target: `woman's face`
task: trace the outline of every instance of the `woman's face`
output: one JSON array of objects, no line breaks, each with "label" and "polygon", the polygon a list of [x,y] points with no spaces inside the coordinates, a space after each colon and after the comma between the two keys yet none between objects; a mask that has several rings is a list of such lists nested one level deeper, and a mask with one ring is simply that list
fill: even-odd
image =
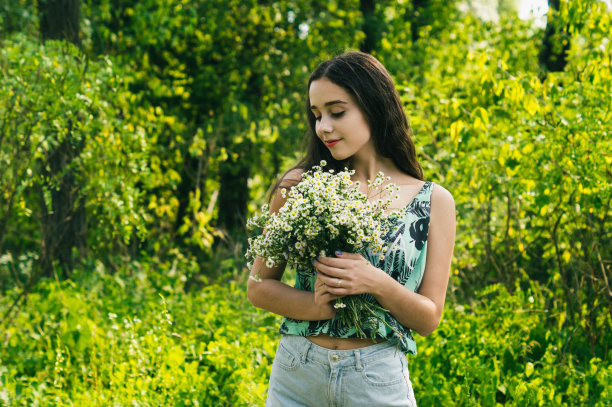
[{"label": "woman's face", "polygon": [[375,151],[368,124],[365,117],[351,95],[325,77],[312,82],[309,89],[310,107],[316,119],[315,127],[317,135],[330,151],[335,160],[344,160],[356,155],[374,154]]}]

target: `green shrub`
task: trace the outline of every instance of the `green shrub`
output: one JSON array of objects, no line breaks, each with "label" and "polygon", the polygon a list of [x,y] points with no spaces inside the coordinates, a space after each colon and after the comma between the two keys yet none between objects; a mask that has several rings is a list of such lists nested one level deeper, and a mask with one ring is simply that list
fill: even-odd
[{"label": "green shrub", "polygon": [[[223,286],[211,285],[196,293],[188,295],[182,292],[183,276],[172,269],[194,267],[179,256],[171,263],[160,265],[152,260],[150,264],[133,263],[114,275],[107,274],[101,263],[94,264],[95,272],[83,272],[77,275],[78,282],[45,280],[36,287],[11,325],[2,333],[5,344],[0,354],[0,397],[0,401],[12,406],[49,405],[75,405],[84,406],[133,405],[222,406],[251,405],[264,397],[267,379],[277,340],[273,331],[277,319],[250,306],[244,292],[245,283],[231,280]],[[8,302],[8,297],[0,304],[0,311],[4,311]]]},{"label": "green shrub", "polygon": [[408,107],[427,176],[449,189],[455,197],[458,225],[450,298],[471,298],[474,292],[487,285],[500,282],[510,289],[527,286],[530,279],[549,286],[555,293],[549,300],[565,302],[565,306],[553,305],[563,311],[558,320],[569,327],[586,323],[587,348],[599,346],[599,339],[610,327],[612,268],[612,219],[610,171],[612,160],[612,119],[610,112],[612,77],[609,58],[611,45],[607,38],[612,14],[602,2],[561,1],[560,19],[571,35],[572,42],[565,72],[543,72],[537,64],[541,33],[519,19],[503,20],[498,24],[485,23],[470,15],[457,20],[437,36],[425,39],[427,51],[422,58],[428,62],[411,68],[412,77],[399,84],[404,101]]},{"label": "green shrub", "polygon": [[36,6],[35,2],[28,0],[14,0],[10,1],[3,1],[0,5],[0,39],[3,39],[17,32],[26,33],[29,35],[38,35],[38,17],[36,11]]},{"label": "green shrub", "polygon": [[[607,349],[593,357],[581,357],[568,352],[567,343],[571,335],[584,335],[584,328],[562,330],[561,324],[554,326],[556,309],[545,309],[548,294],[534,286],[532,290],[510,295],[502,285],[497,284],[488,287],[478,293],[479,301],[472,306],[450,305],[446,310],[440,326],[432,335],[419,341],[419,354],[411,360],[410,369],[418,400],[422,405],[487,406],[505,405],[520,406],[609,406],[612,366],[604,361],[610,357]],[[609,342],[612,338],[608,332],[602,341]]]},{"label": "green shrub", "polygon": [[[76,201],[85,206],[88,215],[87,240],[89,248],[97,255],[105,255],[122,247],[137,235],[142,237],[146,231],[147,214],[142,199],[140,185],[149,173],[148,158],[148,142],[145,131],[145,113],[138,105],[138,98],[129,92],[119,70],[106,58],[95,61],[86,57],[72,44],[50,41],[43,45],[22,35],[3,40],[0,55],[0,165],[3,169],[0,176],[0,253],[9,252],[7,263],[25,253],[39,253],[42,236],[41,226],[47,213],[57,211],[58,205],[78,204],[52,201],[52,192],[59,187],[61,178],[70,174],[74,179]],[[60,170],[52,169],[59,154],[66,152],[57,149],[70,149]],[[5,275],[0,275],[0,289],[4,288]]]},{"label": "green shrub", "polygon": [[[279,317],[251,306],[246,297],[244,276],[188,293],[183,292],[184,271],[198,266],[177,255],[171,262],[161,262],[157,259],[127,264],[110,276],[99,262],[89,266],[90,271],[78,273],[75,281],[43,280],[29,297],[15,319],[2,333],[3,346],[0,351],[0,401],[8,406],[51,405],[107,406],[111,405],[244,406],[263,405],[272,362],[278,341]],[[567,345],[571,336],[584,336],[584,327],[566,328],[554,318],[561,310],[543,308],[553,294],[534,285],[528,291],[511,295],[499,283],[479,292],[477,301],[468,307],[448,303],[441,326],[428,338],[417,338],[418,355],[409,359],[411,377],[419,405],[496,406],[609,406],[612,372],[609,351],[598,349],[595,356],[572,355]],[[0,313],[5,310],[10,298],[3,298],[0,302]],[[608,332],[601,340],[608,344],[612,339]]]}]

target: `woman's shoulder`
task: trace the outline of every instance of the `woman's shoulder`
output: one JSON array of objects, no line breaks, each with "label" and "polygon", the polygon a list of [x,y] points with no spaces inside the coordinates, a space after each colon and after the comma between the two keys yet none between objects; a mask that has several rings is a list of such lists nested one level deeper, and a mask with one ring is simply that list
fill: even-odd
[{"label": "woman's shoulder", "polygon": [[431,204],[431,209],[432,213],[443,214],[451,214],[454,218],[455,210],[455,203],[454,199],[452,195],[447,189],[440,185],[436,183],[431,182],[432,186],[431,196],[430,200]]},{"label": "woman's shoulder", "polygon": [[432,181],[424,181],[427,183],[431,184],[432,192],[432,199],[434,199],[448,202],[450,201],[454,202],[454,199],[452,195],[446,188],[439,184]]},{"label": "woman's shoulder", "polygon": [[279,183],[278,188],[290,188],[298,184],[302,180],[302,176],[306,169],[299,167],[294,167],[286,172],[282,177]]},{"label": "woman's shoulder", "polygon": [[286,172],[275,185],[271,193],[270,202],[270,212],[277,212],[285,203],[287,199],[286,195],[283,196],[282,190],[286,189],[287,190],[295,186],[302,180],[302,176],[305,171],[303,168],[298,167],[294,167]]}]

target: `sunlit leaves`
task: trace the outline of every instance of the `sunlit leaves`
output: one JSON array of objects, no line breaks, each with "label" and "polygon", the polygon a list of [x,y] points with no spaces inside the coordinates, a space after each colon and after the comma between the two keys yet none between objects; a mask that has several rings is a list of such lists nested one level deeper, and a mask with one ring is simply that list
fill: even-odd
[{"label": "sunlit leaves", "polygon": [[[228,167],[240,166],[247,169],[252,198],[261,199],[269,183],[269,179],[288,166],[305,129],[304,115],[305,85],[309,73],[319,61],[339,51],[338,44],[347,47],[355,47],[361,39],[359,2],[350,0],[319,4],[299,0],[274,2],[201,0],[193,2],[152,0],[125,2],[106,0],[101,2],[85,2],[84,16],[93,29],[91,36],[84,41],[94,52],[111,54],[115,60],[131,67],[127,72],[133,90],[154,106],[161,107],[166,117],[177,117],[177,123],[156,130],[153,152],[159,159],[156,194],[178,195],[179,207],[175,208],[174,214],[187,213],[188,191],[200,190],[202,205],[208,207],[215,191],[233,187],[219,184]],[[176,171],[180,177],[179,185],[169,183],[162,188],[162,179],[168,179],[163,171]],[[179,229],[187,233],[191,228],[181,228],[183,222],[194,223],[195,219],[190,214],[176,223]],[[213,207],[211,222],[216,223],[218,208]],[[160,224],[167,224],[165,219],[159,219]],[[201,171],[201,180],[196,174]]]},{"label": "sunlit leaves", "polygon": [[[13,40],[6,40],[0,58],[0,92],[4,102],[0,104],[0,119],[3,123],[0,159],[6,169],[0,178],[0,188],[10,201],[18,200],[19,205],[1,205],[0,218],[10,226],[7,242],[20,250],[27,248],[19,245],[23,231],[28,230],[32,237],[39,236],[37,222],[25,219],[33,215],[39,220],[41,197],[49,209],[53,207],[49,188],[56,188],[60,177],[67,171],[72,172],[82,188],[85,205],[95,226],[90,229],[89,241],[93,249],[100,249],[114,241],[129,241],[137,234],[144,236],[146,215],[140,205],[140,192],[136,184],[149,172],[146,163],[148,143],[144,130],[137,121],[138,110],[131,105],[134,101],[108,59],[103,58],[99,61],[89,60],[68,43],[48,42],[45,46],[19,35]],[[48,161],[54,149],[66,141],[73,146],[79,146],[80,152],[63,172],[49,176]]]},{"label": "sunlit leaves", "polygon": [[[75,281],[42,281],[31,293],[12,325],[5,329],[5,346],[0,347],[0,401],[8,405],[28,405],[56,403],[102,406],[118,404],[264,406],[272,361],[278,345],[278,317],[249,305],[244,287],[246,275],[188,292],[182,289],[186,274],[198,268],[178,254],[167,262],[153,257],[122,265],[116,273],[110,273],[97,261],[77,274]],[[587,355],[583,364],[563,346],[574,335],[581,337],[584,326],[564,326],[565,313],[560,303],[550,309],[543,309],[554,293],[535,284],[511,296],[499,283],[479,291],[472,304],[460,305],[447,302],[442,323],[434,333],[425,338],[417,337],[419,355],[409,358],[410,376],[418,403],[425,405],[487,406],[492,405],[521,406],[606,405],[612,386],[612,367],[601,357]],[[237,254],[226,259],[233,274],[242,256]],[[8,297],[1,297],[0,311],[9,304]],[[603,313],[597,318],[610,318]]]}]

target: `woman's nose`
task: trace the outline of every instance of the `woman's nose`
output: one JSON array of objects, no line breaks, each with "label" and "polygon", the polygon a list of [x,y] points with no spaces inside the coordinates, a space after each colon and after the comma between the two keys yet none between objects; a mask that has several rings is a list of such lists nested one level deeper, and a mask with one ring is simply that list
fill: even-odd
[{"label": "woman's nose", "polygon": [[330,133],[333,129],[331,122],[331,120],[326,116],[322,116],[319,121],[318,127],[319,133]]}]

